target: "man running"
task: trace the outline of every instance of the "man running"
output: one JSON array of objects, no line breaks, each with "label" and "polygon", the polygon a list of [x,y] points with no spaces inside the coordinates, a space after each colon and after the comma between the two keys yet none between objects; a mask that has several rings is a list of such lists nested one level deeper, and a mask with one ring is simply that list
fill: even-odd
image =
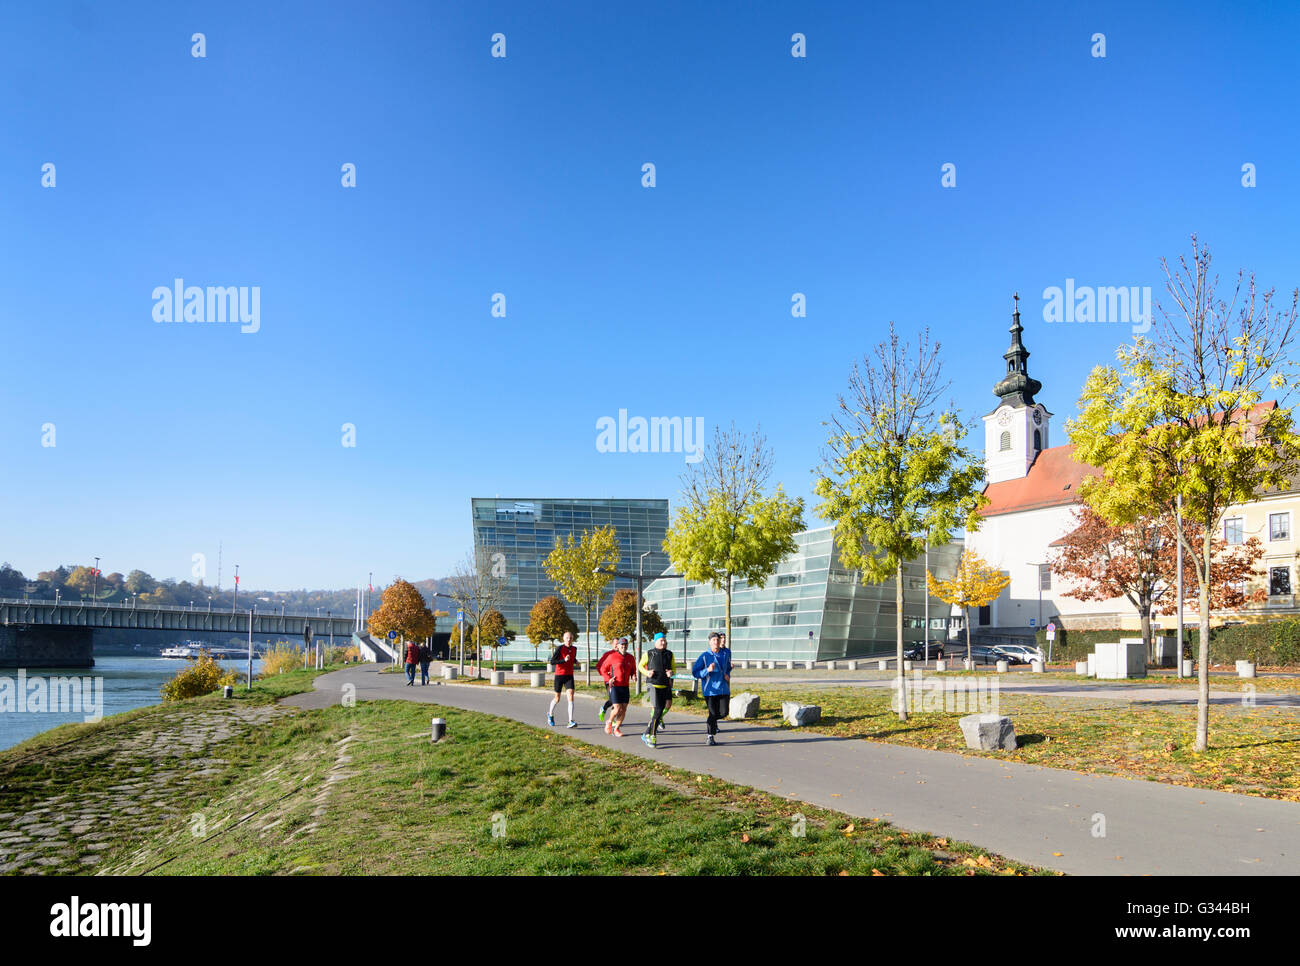
[{"label": "man running", "polygon": [[716,745],[717,723],[725,714],[723,707],[725,696],[729,695],[730,654],[720,648],[720,634],[713,632],[708,637],[709,650],[700,655],[693,664],[692,675],[703,682],[702,690],[709,712],[706,725],[706,745]]},{"label": "man running", "polygon": [[611,645],[610,649],[600,656],[597,662],[597,670],[605,680],[607,688],[607,697],[598,713],[598,718],[601,722],[605,722],[607,714],[614,703],[608,691],[609,687],[608,677],[602,670],[607,660],[619,653],[617,648],[619,643],[626,643],[626,638],[620,638]]},{"label": "man running", "polygon": [[653,640],[653,647],[643,652],[639,668],[653,688],[653,715],[645,733],[641,736],[641,740],[649,747],[657,747],[657,731],[667,704],[671,699],[672,681],[674,674],[674,660],[672,651],[667,648],[667,641],[664,633],[657,633]]},{"label": "man running", "polygon": [[547,716],[548,725],[555,726],[554,711],[562,692],[567,690],[568,710],[568,728],[576,727],[574,716],[574,664],[578,652],[576,647],[572,645],[573,633],[566,630],[563,635],[563,643],[556,648],[548,662],[554,666],[554,685],[555,695],[548,709]]},{"label": "man running", "polygon": [[624,736],[620,728],[625,717],[630,701],[630,682],[636,670],[636,663],[633,657],[627,653],[628,642],[626,638],[620,638],[614,651],[602,659],[599,670],[607,685],[613,709],[605,726],[605,733],[620,737]]}]

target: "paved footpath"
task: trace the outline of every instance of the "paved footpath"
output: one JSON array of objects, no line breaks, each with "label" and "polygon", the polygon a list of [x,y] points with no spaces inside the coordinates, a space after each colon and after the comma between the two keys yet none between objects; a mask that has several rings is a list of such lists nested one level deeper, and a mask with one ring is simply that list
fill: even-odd
[{"label": "paved footpath", "polygon": [[[605,735],[596,717],[598,700],[579,694],[575,702],[576,728],[555,730],[577,739],[845,813],[887,820],[900,828],[967,841],[1021,862],[1074,874],[1131,875],[1300,875],[1300,803],[1069,771],[739,722],[723,722],[718,747],[704,746],[704,718],[674,712],[654,751],[636,738],[649,719],[648,711],[633,705],[621,739]],[[352,684],[357,700],[404,699],[489,713],[544,729],[551,690],[444,683],[407,687],[404,674],[379,674],[379,665],[362,665],[316,678],[316,692],[290,696],[283,703],[306,708],[326,707],[341,700],[344,685]],[[561,726],[566,704],[556,706]],[[1104,838],[1094,835],[1104,821]]]}]

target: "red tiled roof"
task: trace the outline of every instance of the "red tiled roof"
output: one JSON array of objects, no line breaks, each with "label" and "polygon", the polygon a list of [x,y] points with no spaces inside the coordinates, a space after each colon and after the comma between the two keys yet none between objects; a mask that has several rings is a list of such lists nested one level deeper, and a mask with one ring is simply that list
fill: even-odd
[{"label": "red tiled roof", "polygon": [[1070,444],[1041,450],[1025,477],[989,484],[984,492],[990,503],[980,512],[983,517],[1036,509],[1068,505],[1077,501],[1079,485],[1086,476],[1097,474],[1096,468],[1073,460],[1074,444]]}]

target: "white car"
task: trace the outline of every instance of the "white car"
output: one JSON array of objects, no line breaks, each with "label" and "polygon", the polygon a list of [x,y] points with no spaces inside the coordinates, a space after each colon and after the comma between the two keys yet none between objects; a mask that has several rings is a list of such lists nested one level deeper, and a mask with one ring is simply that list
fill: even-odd
[{"label": "white car", "polygon": [[1037,660],[1041,661],[1045,661],[1045,657],[1041,649],[1025,645],[1000,645],[997,649],[1003,652],[1014,654],[1020,657],[1027,663]]}]

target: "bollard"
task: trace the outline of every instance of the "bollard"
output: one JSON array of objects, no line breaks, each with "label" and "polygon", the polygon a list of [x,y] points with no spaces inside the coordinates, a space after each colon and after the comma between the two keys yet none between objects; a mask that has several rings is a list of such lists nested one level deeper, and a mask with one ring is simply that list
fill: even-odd
[{"label": "bollard", "polygon": [[878,670],[884,671],[888,669],[888,660],[878,660]]},{"label": "bollard", "polygon": [[1031,661],[1031,671],[1034,673],[1044,673],[1044,663],[1040,660]]},{"label": "bollard", "polygon": [[522,669],[522,664],[513,664],[513,673],[522,673],[523,667]]},{"label": "bollard", "polygon": [[964,669],[968,671],[975,669],[975,663],[974,659],[963,659],[963,665]]},{"label": "bollard", "polygon": [[1005,660],[998,660],[996,663],[996,671],[999,673],[1006,673],[1009,668],[1009,662]]},{"label": "bollard", "polygon": [[228,699],[233,697],[233,687],[230,685],[226,685],[223,689],[224,698]]},{"label": "bollard", "polygon": [[431,719],[431,742],[436,743],[440,741],[445,735],[446,729],[446,723],[445,719],[435,717]]},{"label": "bollard", "polygon": [[943,660],[936,660],[936,671],[941,672],[946,671],[947,667],[947,661]]},{"label": "bollard", "polygon": [[1088,663],[1085,661],[1075,661],[1075,674],[1081,676],[1087,676],[1088,672]]},{"label": "bollard", "polygon": [[442,667],[442,677],[446,680],[456,680],[458,675],[458,669],[454,666],[449,664]]},{"label": "bollard", "polygon": [[555,670],[555,665],[547,663],[546,668],[546,674],[554,674]]},{"label": "bollard", "polygon": [[490,685],[504,685],[506,680],[506,672],[502,670],[488,672],[490,673]]},{"label": "bollard", "polygon": [[804,661],[804,668],[807,670],[815,670],[815,661]]},{"label": "bollard", "polygon": [[912,670],[913,662],[909,660],[904,660],[903,664],[903,668],[904,672],[908,672]]},{"label": "bollard", "polygon": [[833,660],[828,660],[826,663],[826,669],[832,671],[837,669],[837,662]]},{"label": "bollard", "polygon": [[530,686],[536,688],[546,687],[546,676],[544,672],[538,671],[530,672]]},{"label": "bollard", "polygon": [[850,671],[856,671],[858,668],[858,661],[847,661],[847,669]]},{"label": "bollard", "polygon": [[1183,660],[1183,675],[1189,677],[1194,675],[1194,662],[1190,659]]},{"label": "bollard", "polygon": [[1237,670],[1239,678],[1256,678],[1256,664],[1251,661],[1237,661]]},{"label": "bollard", "polygon": [[795,666],[795,662],[792,660],[786,660],[785,663],[785,670],[793,670]]}]

